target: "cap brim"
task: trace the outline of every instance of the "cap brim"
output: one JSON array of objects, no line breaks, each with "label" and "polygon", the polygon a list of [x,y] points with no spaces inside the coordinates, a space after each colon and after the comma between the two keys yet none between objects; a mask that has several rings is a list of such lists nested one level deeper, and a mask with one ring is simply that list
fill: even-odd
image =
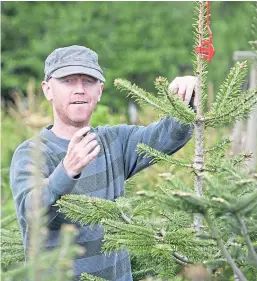
[{"label": "cap brim", "polygon": [[105,82],[105,78],[104,77],[99,71],[92,68],[88,68],[84,66],[67,66],[58,69],[51,74],[51,77],[56,78],[61,78],[69,75],[78,74],[85,74],[93,77],[100,80],[100,81]]}]

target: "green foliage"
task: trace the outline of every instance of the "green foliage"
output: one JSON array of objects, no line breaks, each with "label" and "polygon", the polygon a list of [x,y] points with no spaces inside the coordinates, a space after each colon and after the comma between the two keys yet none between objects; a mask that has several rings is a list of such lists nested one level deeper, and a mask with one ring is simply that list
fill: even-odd
[{"label": "green foliage", "polygon": [[[102,199],[78,195],[71,195],[63,196],[57,203],[61,211],[68,217],[81,223],[82,225],[96,223],[100,224],[105,228],[105,233],[103,251],[107,252],[116,251],[122,248],[129,248],[134,256],[147,255],[150,263],[148,268],[154,268],[154,272],[163,277],[172,277],[180,268],[175,261],[179,261],[182,265],[184,260],[189,258],[196,261],[211,253],[211,249],[207,250],[211,243],[205,243],[204,252],[199,257],[199,248],[196,247],[199,243],[203,245],[203,243],[194,238],[194,230],[186,225],[191,220],[186,219],[184,213],[179,215],[181,220],[175,220],[175,214],[164,215],[162,206],[159,211],[162,215],[162,219],[156,219],[151,218],[151,214],[158,209],[156,205],[159,197],[155,194],[155,198],[148,198],[142,201],[137,198],[119,198],[116,202],[112,202]],[[174,222],[179,223],[175,228]],[[182,251],[184,255],[181,255]]]},{"label": "green foliage", "polygon": [[[135,204],[133,199],[119,198],[117,203],[102,199],[76,195],[67,195],[57,202],[61,209],[69,218],[75,218],[78,212],[82,211],[83,223],[99,223],[104,226],[106,232],[103,250],[107,252],[128,247],[135,258],[143,255],[148,269],[153,275],[157,274],[161,277],[174,276],[180,269],[179,263],[192,261],[201,262],[214,269],[220,268],[224,269],[219,274],[222,281],[228,273],[226,260],[222,259],[222,253],[213,251],[216,239],[222,239],[227,248],[230,255],[244,268],[244,274],[252,281],[257,269],[253,262],[250,262],[251,250],[249,242],[251,238],[253,244],[257,244],[257,230],[254,223],[257,216],[256,192],[257,178],[250,178],[246,171],[227,162],[222,165],[220,172],[217,176],[206,174],[206,188],[205,195],[200,198],[188,192],[174,191],[183,183],[178,180],[173,181],[173,192],[169,183],[165,188],[158,186],[156,192],[140,192],[141,198],[148,197],[140,205],[138,197]],[[208,218],[207,222],[212,221],[218,230],[219,236],[210,229],[207,224],[198,236],[199,240],[194,237],[194,229],[188,227],[191,220],[189,214],[193,212],[201,212]],[[153,206],[163,219],[152,219]],[[247,233],[241,232],[245,221],[248,231]],[[74,206],[81,205],[81,210],[75,210]],[[199,255],[199,251],[202,247],[204,252]],[[90,206],[85,211],[85,205]],[[138,207],[134,209],[133,204]],[[241,225],[237,224],[238,219]]]},{"label": "green foliage", "polygon": [[120,121],[123,121],[123,123],[126,119],[124,115],[120,115],[112,113],[109,107],[101,104],[98,104],[97,107],[94,112],[91,121],[91,126],[95,127],[99,126],[103,126],[107,124],[111,126],[112,125],[116,125],[122,122]]},{"label": "green foliage", "polygon": [[160,77],[156,79],[157,90],[159,90],[159,94],[162,98],[158,98],[151,94],[145,91],[134,84],[133,85],[128,81],[121,79],[116,79],[114,85],[119,89],[128,91],[128,95],[129,95],[135,98],[137,102],[143,105],[147,104],[152,106],[156,112],[160,114],[160,117],[167,116],[172,116],[180,121],[185,124],[192,124],[195,119],[195,115],[193,111],[179,99],[177,95],[168,92],[168,82],[166,78]]},{"label": "green foliage", "polygon": [[21,233],[19,229],[6,229],[2,228],[1,231],[1,246],[2,252],[1,250],[2,258],[1,263],[4,268],[7,268],[8,265],[13,264],[24,261],[24,253],[23,242],[21,237]]},{"label": "green foliage", "polygon": [[[97,51],[99,55],[100,63],[104,70],[107,81],[105,87],[105,92],[102,98],[103,104],[118,110],[129,101],[112,86],[115,77],[121,77],[132,81],[148,91],[153,91],[152,81],[159,76],[166,76],[170,80],[175,77],[192,73],[190,65],[193,39],[191,22],[194,2],[136,2],[70,2],[19,2],[2,2],[2,97],[8,98],[10,90],[14,88],[19,88],[25,91],[25,86],[30,77],[36,78],[38,89],[43,76],[44,60],[48,54],[58,47],[76,44],[87,46]],[[253,3],[241,1],[237,2],[211,2],[211,26],[213,33],[213,43],[216,49],[216,53],[209,69],[209,79],[216,85],[220,85],[223,78],[230,68],[233,51],[248,49],[248,41],[253,39],[250,27],[254,10]]]},{"label": "green foliage", "polygon": [[[114,219],[112,220],[118,219],[121,214],[118,208],[113,202],[105,200],[98,198],[89,198],[83,195],[75,195],[70,194],[60,197],[62,198],[55,203],[59,208],[60,212],[62,212],[73,221],[78,221],[82,225],[88,224],[88,223],[92,225],[97,224],[103,219]],[[108,209],[108,212],[105,211]]]},{"label": "green foliage", "polygon": [[[77,255],[82,254],[82,249],[78,246],[73,244],[73,241],[75,233],[74,229],[70,226],[65,226],[61,232],[61,243],[60,247],[52,251],[40,251],[37,257],[37,263],[36,267],[37,271],[37,276],[43,280],[59,280],[70,280],[73,276],[72,263],[72,259]],[[31,274],[35,269],[35,265],[33,260],[28,260],[25,265],[21,263],[16,264],[19,260],[20,256],[17,256],[15,261],[15,267],[9,268],[7,272],[2,272],[1,277],[3,280],[8,281],[21,280],[31,278]],[[10,250],[10,254],[20,251],[20,244],[16,248],[14,242],[14,247]],[[10,238],[15,241],[15,237],[10,233]],[[5,246],[5,250],[7,250],[6,245],[2,245]],[[8,257],[6,254],[4,257]]]},{"label": "green foliage", "polygon": [[89,274],[83,273],[82,275],[81,273],[80,281],[103,281],[106,280],[99,277],[96,277]]},{"label": "green foliage", "polygon": [[2,267],[5,271],[8,267],[8,265],[13,264],[24,261],[24,254],[23,243],[20,230],[18,228],[16,224],[16,214],[14,213],[12,214],[7,216],[1,220],[1,258],[2,256],[1,263]]},{"label": "green foliage", "polygon": [[246,119],[253,107],[257,102],[257,97],[256,93],[257,89],[253,89],[242,93],[241,87],[244,81],[246,74],[247,69],[246,66],[246,62],[238,62],[231,70],[223,84],[221,85],[220,90],[210,111],[205,115],[206,119],[206,126],[210,126],[215,127],[219,125],[225,125],[229,124],[238,120]]},{"label": "green foliage", "polygon": [[185,167],[192,168],[192,166],[189,161],[183,160],[184,159],[178,160],[173,158],[173,157],[166,154],[158,151],[147,146],[141,143],[140,143],[137,148],[139,154],[145,156],[143,157],[148,157],[152,158],[151,163],[157,163],[155,162],[162,163],[168,165],[176,165],[181,167]]},{"label": "green foliage", "polygon": [[[210,221],[216,224],[217,229],[219,230],[214,236],[216,240],[222,239],[226,245],[229,253],[232,257],[242,269],[245,275],[248,280],[254,280],[257,270],[257,259],[256,250],[253,249],[253,245],[256,245],[257,240],[254,222],[257,213],[256,200],[251,201],[256,191],[257,183],[257,178],[252,177],[241,167],[236,167],[233,165],[226,163],[222,172],[215,176],[206,175],[205,177],[207,184],[206,196],[210,199],[211,204],[210,205],[209,215],[212,219],[206,219],[210,227]],[[222,267],[225,267],[225,260],[224,263]]]}]

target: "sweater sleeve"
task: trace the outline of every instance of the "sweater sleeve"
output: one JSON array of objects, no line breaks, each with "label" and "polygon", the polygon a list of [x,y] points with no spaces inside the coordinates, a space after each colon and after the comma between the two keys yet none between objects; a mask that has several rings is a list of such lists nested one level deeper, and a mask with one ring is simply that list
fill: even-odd
[{"label": "sweater sleeve", "polygon": [[[51,205],[62,195],[66,193],[70,193],[77,183],[77,180],[68,176],[61,161],[51,174],[48,163],[49,160],[47,154],[42,151],[41,162],[36,166],[40,171],[42,177],[36,181],[39,182],[39,186],[35,186],[35,178],[33,170],[35,166],[35,160],[31,156],[32,148],[31,143],[26,142],[20,145],[16,150],[13,156],[10,169],[10,184],[12,191],[17,215],[19,220],[26,220],[26,213],[29,209],[35,193],[35,188],[40,188],[42,192],[42,199],[41,203],[43,207],[50,209]],[[57,215],[54,211],[50,220],[50,221]]]},{"label": "sweater sleeve", "polygon": [[141,143],[145,144],[159,151],[166,153],[170,155],[174,153],[184,146],[190,139],[193,134],[193,125],[183,125],[178,121],[170,117],[166,117],[158,122],[155,122],[146,127],[142,126],[128,125],[123,125],[119,127],[118,135],[123,147],[125,178],[127,179],[129,178],[141,170],[149,166],[151,159],[146,157],[140,156],[137,152],[137,145]]}]

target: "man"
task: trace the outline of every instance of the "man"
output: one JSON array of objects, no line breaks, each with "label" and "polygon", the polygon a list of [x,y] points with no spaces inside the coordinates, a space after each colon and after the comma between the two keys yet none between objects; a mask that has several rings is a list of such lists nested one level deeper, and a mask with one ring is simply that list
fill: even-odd
[{"label": "man", "polygon": [[[62,195],[68,193],[81,194],[113,200],[124,195],[124,181],[146,167],[150,166],[149,160],[137,154],[137,144],[141,142],[161,151],[172,154],[185,145],[192,135],[192,126],[185,126],[169,117],[165,118],[146,127],[142,126],[117,125],[112,127],[108,126],[94,128],[90,127],[90,120],[93,112],[102,95],[105,79],[101,68],[98,63],[98,55],[93,51],[83,46],[71,46],[57,49],[48,56],[45,63],[45,78],[42,84],[44,95],[53,104],[54,124],[43,129],[40,134],[42,141],[40,148],[46,162],[41,163],[44,180],[42,187],[42,203],[48,210],[48,222],[47,226],[49,233],[45,246],[50,249],[58,246],[61,224],[72,222],[64,217],[53,205]],[[105,255],[101,253],[103,229],[96,225],[93,229],[76,225],[79,233],[75,241],[86,248],[86,254],[74,261],[75,280],[78,280],[81,273],[85,272],[113,281],[128,281],[132,280],[129,252],[123,250],[109,255]],[[36,163],[31,157],[31,151],[36,138],[31,138],[18,146],[14,154],[11,165],[10,180],[18,218],[22,230],[24,246],[27,250],[28,244],[29,222],[26,216],[35,188],[32,183],[32,173],[28,167]],[[175,79],[170,86],[187,104],[190,100],[196,83],[195,77],[188,76]]]}]

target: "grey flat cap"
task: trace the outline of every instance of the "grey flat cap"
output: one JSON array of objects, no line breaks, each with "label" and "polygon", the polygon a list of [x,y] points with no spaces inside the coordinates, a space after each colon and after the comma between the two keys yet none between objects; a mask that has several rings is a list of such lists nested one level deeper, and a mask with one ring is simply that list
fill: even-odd
[{"label": "grey flat cap", "polygon": [[97,53],[88,48],[83,46],[74,45],[66,47],[55,49],[47,58],[45,62],[45,67],[44,71],[45,75],[45,81],[48,81],[51,77],[55,78],[59,78],[74,74],[85,74],[93,77],[98,79],[103,82],[105,82],[105,78],[104,78],[102,70],[98,63],[98,57]]}]

